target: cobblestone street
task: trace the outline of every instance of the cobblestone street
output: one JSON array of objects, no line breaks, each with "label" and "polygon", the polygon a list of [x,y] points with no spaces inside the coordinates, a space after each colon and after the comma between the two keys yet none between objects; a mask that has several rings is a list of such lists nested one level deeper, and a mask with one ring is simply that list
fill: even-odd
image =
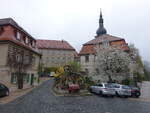
[{"label": "cobblestone street", "polygon": [[120,98],[108,98],[100,97],[96,95],[89,96],[75,97],[65,97],[53,96],[53,95],[50,90],[53,83],[53,80],[48,80],[50,81],[47,81],[40,86],[29,93],[21,97],[10,103],[2,105],[0,105],[0,113],[102,113],[106,112],[115,113],[150,113],[150,102],[143,102],[126,99]]}]

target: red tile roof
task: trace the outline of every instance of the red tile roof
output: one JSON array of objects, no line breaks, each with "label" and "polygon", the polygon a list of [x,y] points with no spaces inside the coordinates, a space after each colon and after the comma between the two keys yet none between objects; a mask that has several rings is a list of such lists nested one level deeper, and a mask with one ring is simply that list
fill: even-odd
[{"label": "red tile roof", "polygon": [[25,30],[20,26],[16,23],[18,22],[16,22],[11,18],[2,18],[4,19],[0,19],[0,26],[9,25],[10,25],[14,27],[22,32],[34,40],[36,39],[34,38]]},{"label": "red tile roof", "polygon": [[96,52],[94,48],[94,45],[83,45],[83,46],[79,54],[81,55],[82,53],[82,55],[85,54],[83,55],[88,54],[94,54]]},{"label": "red tile roof", "polygon": [[90,44],[94,44],[101,43],[105,40],[107,40],[111,42],[112,41],[125,40],[122,38],[117,37],[107,34],[103,34],[105,35],[99,35],[101,36],[97,37],[94,39],[84,44],[85,45]]},{"label": "red tile roof", "polygon": [[37,47],[40,49],[56,49],[67,50],[71,50],[75,51],[75,50],[67,41],[63,41],[62,39],[62,41],[58,40],[37,40]]},{"label": "red tile roof", "polygon": [[[79,54],[81,55],[90,54],[95,54],[96,50],[95,52],[94,46],[95,44],[99,44],[103,42],[105,40],[109,40],[107,41],[112,42],[124,40],[125,39],[117,37],[107,34],[103,34],[105,35],[100,35],[100,36],[95,38],[95,39],[92,40],[87,42],[88,43],[83,44],[83,46]],[[126,44],[125,42],[125,45],[121,45],[121,48],[124,50],[128,50],[129,49]]]}]

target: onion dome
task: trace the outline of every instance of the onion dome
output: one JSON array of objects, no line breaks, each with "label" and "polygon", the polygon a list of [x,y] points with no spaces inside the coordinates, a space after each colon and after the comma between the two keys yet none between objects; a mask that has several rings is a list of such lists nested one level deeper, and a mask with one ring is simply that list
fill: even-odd
[{"label": "onion dome", "polygon": [[103,21],[102,12],[100,10],[100,16],[99,23],[99,27],[96,32],[97,36],[99,36],[107,33],[107,32],[103,25]]}]

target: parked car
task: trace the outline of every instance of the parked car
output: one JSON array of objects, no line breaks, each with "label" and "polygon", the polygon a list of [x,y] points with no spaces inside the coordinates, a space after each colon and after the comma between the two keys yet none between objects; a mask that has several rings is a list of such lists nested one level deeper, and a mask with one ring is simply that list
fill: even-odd
[{"label": "parked car", "polygon": [[90,87],[90,92],[98,94],[102,96],[111,96],[111,97],[115,96],[115,91],[111,85],[107,83],[101,83]]},{"label": "parked car", "polygon": [[128,86],[131,88],[131,97],[136,97],[137,98],[141,95],[140,88],[132,86]]},{"label": "parked car", "polygon": [[4,96],[8,96],[9,94],[9,90],[5,85],[0,83],[0,97]]},{"label": "parked car", "polygon": [[115,89],[116,95],[116,96],[123,97],[130,97],[131,95],[131,90],[129,86],[125,85],[123,85],[112,83],[113,88]]},{"label": "parked car", "polygon": [[79,92],[80,88],[78,84],[70,84],[68,88],[68,92],[70,93],[75,92]]},{"label": "parked car", "polygon": [[49,77],[54,77],[55,72],[51,72],[49,75]]}]

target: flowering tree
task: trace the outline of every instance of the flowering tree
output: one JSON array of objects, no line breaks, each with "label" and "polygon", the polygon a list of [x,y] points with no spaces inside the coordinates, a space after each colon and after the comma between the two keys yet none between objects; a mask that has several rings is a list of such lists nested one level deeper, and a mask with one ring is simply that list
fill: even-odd
[{"label": "flowering tree", "polygon": [[96,60],[96,64],[95,64],[98,70],[100,70],[100,74],[104,75],[102,76],[107,76],[110,83],[111,81],[112,83],[112,77],[117,76],[123,76],[123,74],[126,78],[129,74],[129,66],[131,62],[131,58],[130,58],[129,54],[120,49],[116,47],[113,48],[111,47],[107,48],[98,48],[96,49],[97,53],[96,56],[97,56]]},{"label": "flowering tree", "polygon": [[126,79],[132,76],[132,77],[136,77],[138,76],[134,74],[137,73],[138,73],[139,76],[139,73],[143,73],[143,64],[140,56],[139,53],[138,49],[133,46],[135,45],[130,45],[128,51],[125,51],[116,46],[117,47],[106,47],[108,48],[101,47],[97,47],[96,50],[96,60],[95,65],[98,70],[99,70],[101,75],[103,76],[107,76],[108,80],[111,82],[112,82],[112,78],[121,77],[123,78],[121,79]]}]

